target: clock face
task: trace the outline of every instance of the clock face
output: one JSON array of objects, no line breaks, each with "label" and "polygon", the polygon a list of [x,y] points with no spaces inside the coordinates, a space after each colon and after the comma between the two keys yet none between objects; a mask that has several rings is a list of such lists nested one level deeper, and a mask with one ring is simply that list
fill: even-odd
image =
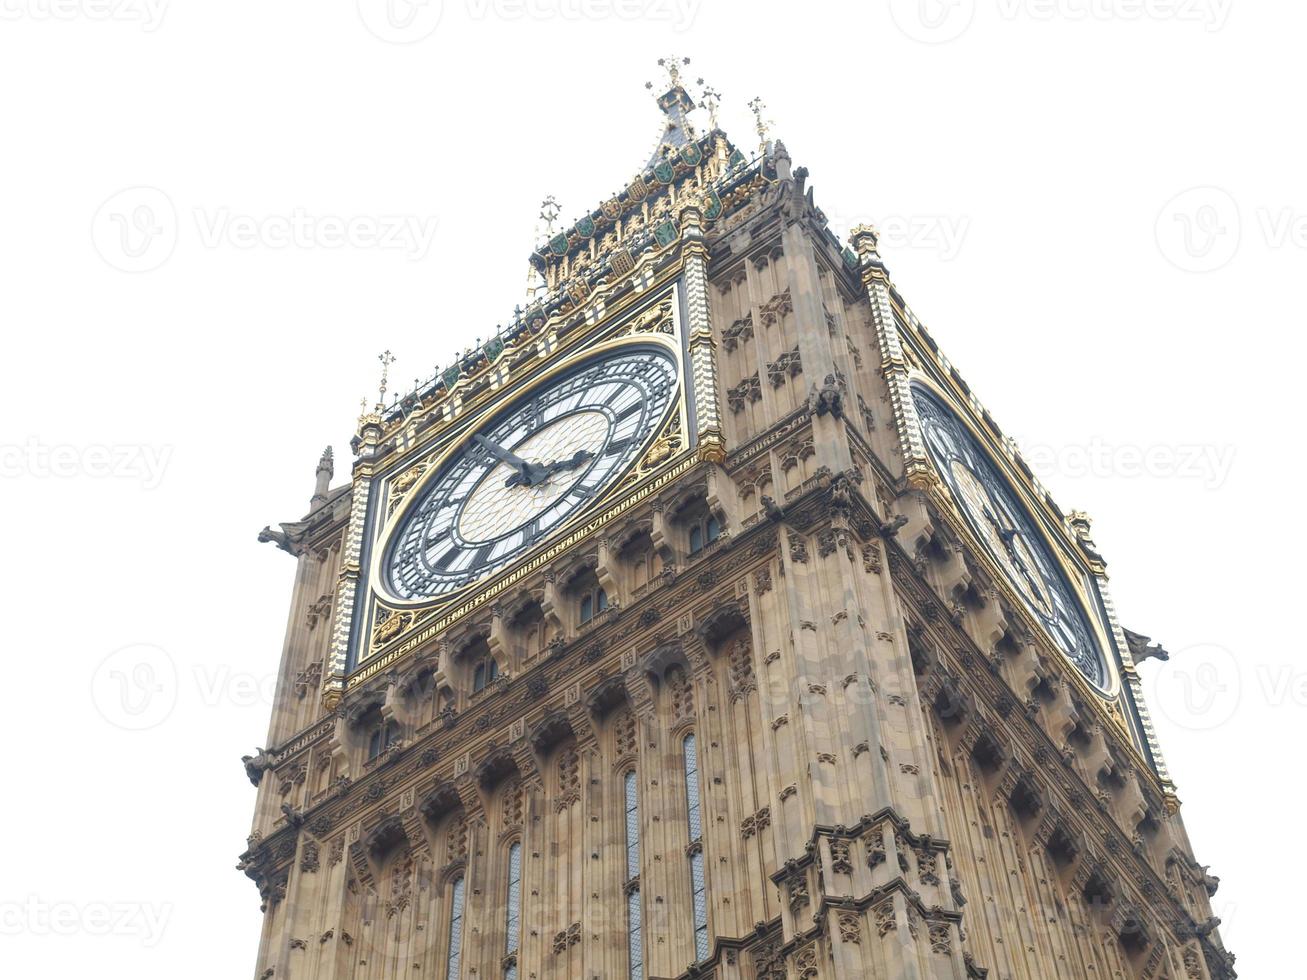
[{"label": "clock face", "polygon": [[586,361],[560,379],[530,391],[474,433],[444,463],[399,522],[381,566],[391,593],[404,600],[432,598],[452,593],[509,564],[601,497],[654,440],[674,398],[678,384],[676,359],[663,347],[635,345]]},{"label": "clock face", "polygon": [[913,399],[920,419],[926,445],[936,469],[976,535],[1067,658],[1095,687],[1106,688],[1108,675],[1103,655],[1073,590],[1010,484],[1004,479],[971,433],[939,399],[921,387],[913,386]]}]

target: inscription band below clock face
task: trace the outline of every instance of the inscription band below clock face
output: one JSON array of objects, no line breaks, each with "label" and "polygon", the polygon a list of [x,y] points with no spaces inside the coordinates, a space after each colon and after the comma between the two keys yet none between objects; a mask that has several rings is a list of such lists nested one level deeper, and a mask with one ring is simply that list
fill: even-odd
[{"label": "inscription band below clock face", "polygon": [[1061,651],[1087,680],[1102,690],[1108,686],[1108,673],[1102,652],[1073,589],[1053,557],[1027,510],[970,431],[938,397],[917,384],[911,390],[928,452],[940,476],[973,531],[1032,612],[1038,618]]},{"label": "inscription band below clock face", "polygon": [[384,583],[395,597],[408,600],[440,597],[457,591],[507,566],[599,499],[654,440],[678,389],[677,364],[670,351],[658,345],[630,345],[581,363],[562,378],[532,390],[470,436],[423,488],[392,534],[383,562]]}]

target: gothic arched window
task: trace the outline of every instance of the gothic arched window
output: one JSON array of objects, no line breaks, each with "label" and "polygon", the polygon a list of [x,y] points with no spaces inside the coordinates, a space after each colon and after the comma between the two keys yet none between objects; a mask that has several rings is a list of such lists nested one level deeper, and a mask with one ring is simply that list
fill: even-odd
[{"label": "gothic arched window", "polygon": [[520,942],[521,893],[522,883],[521,844],[516,841],[508,849],[508,879],[506,893],[506,932],[505,949],[506,965],[504,971],[505,980],[517,980],[518,974],[517,953]]},{"label": "gothic arched window", "polygon": [[498,677],[499,670],[497,662],[493,657],[486,657],[475,665],[473,676],[473,693],[479,692],[483,690]]},{"label": "gothic arched window", "polygon": [[683,740],[683,747],[688,826],[692,899],[696,961],[702,961],[709,956],[705,866],[703,849],[700,781],[697,757],[697,745],[694,733],[688,733]]},{"label": "gothic arched window", "polygon": [[461,968],[461,953],[463,941],[463,926],[465,885],[464,878],[460,876],[452,882],[451,912],[446,974],[446,980],[459,980]]},{"label": "gothic arched window", "polygon": [[398,723],[393,720],[378,719],[369,734],[367,761],[371,761],[376,759],[398,741],[400,729]]},{"label": "gothic arched window", "polygon": [[719,538],[721,529],[719,519],[710,512],[692,521],[689,527],[689,550],[691,554],[696,553]]},{"label": "gothic arched window", "polygon": [[595,616],[608,608],[608,597],[605,589],[601,586],[583,593],[580,599],[579,620],[582,624],[590,622]]},{"label": "gothic arched window", "polygon": [[643,949],[642,914],[639,877],[640,871],[640,830],[638,812],[638,790],[637,773],[630,769],[623,778],[623,789],[626,851],[625,890],[627,898],[629,973],[631,980],[644,980]]}]

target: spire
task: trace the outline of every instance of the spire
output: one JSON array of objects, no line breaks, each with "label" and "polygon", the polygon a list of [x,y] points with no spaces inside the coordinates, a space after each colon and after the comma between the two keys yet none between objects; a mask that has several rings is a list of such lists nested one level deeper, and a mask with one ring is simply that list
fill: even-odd
[{"label": "spire", "polygon": [[719,128],[717,115],[722,95],[714,88],[705,84],[705,80],[701,77],[697,79],[697,83],[701,88],[701,100],[709,115],[709,131],[714,131]]},{"label": "spire", "polygon": [[334,474],[333,450],[329,445],[324,451],[317,465],[316,474],[315,492],[311,500],[311,508],[326,502],[330,482]]},{"label": "spire", "polygon": [[388,386],[388,374],[390,365],[394,363],[396,359],[390,350],[388,349],[378,355],[378,359],[382,366],[382,372],[379,387],[379,392],[376,410],[378,413],[384,411],[385,403],[385,397]]},{"label": "spire", "polygon": [[756,129],[760,142],[758,151],[765,154],[767,146],[770,129],[775,123],[770,120],[764,120],[763,115],[766,109],[765,104],[760,97],[755,96],[748,104],[755,117]]},{"label": "spire", "polygon": [[[554,195],[550,194],[541,203],[534,234],[534,242],[547,241],[553,238],[555,225],[560,213],[560,208]],[[546,284],[539,270],[533,262],[528,262],[527,299],[528,303],[535,301],[539,292],[546,288]]]},{"label": "spire", "polygon": [[[694,139],[694,131],[687,114],[697,106],[681,83],[680,69],[690,64],[690,59],[671,56],[658,59],[658,64],[667,72],[669,88],[657,98],[657,103],[665,118],[664,130],[646,166],[652,167],[662,160],[667,149],[678,150]],[[646,82],[646,88],[652,90],[655,85],[651,82]]]}]

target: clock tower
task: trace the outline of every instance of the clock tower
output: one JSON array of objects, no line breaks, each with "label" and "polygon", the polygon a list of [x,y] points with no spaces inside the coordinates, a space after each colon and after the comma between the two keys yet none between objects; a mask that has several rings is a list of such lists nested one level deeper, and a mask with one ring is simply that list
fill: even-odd
[{"label": "clock tower", "polygon": [[1060,509],[895,288],[870,227],[838,240],[782,142],[763,138],[756,153],[737,146],[716,126],[716,93],[705,91],[706,130],[671,58],[658,147],[622,190],[540,245],[530,258],[538,290],[509,328],[413,390],[361,415],[349,480],[332,490],[333,457],[324,454],[307,516],[261,533],[298,565],[267,747],[244,760],[257,791],[254,825],[239,866],[257,885],[264,913],[255,977],[354,980],[926,978],[1013,980],[1222,980],[1236,976],[1208,904],[1218,882],[1194,859],[1141,693],[1136,663],[1160,650],[1120,626],[1086,516]]}]

